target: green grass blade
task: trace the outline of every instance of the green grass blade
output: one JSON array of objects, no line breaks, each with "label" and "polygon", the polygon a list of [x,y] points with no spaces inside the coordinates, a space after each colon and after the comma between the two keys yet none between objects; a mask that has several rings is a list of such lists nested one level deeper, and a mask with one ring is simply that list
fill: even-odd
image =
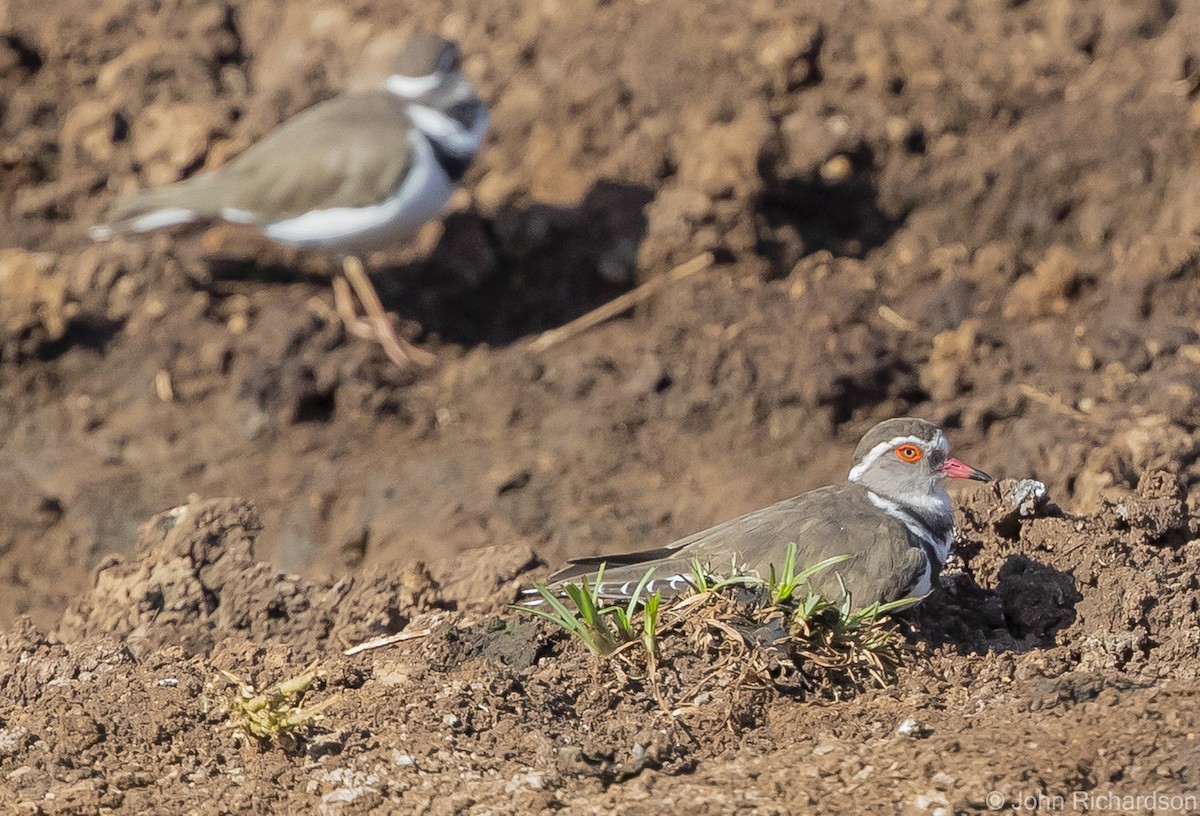
[{"label": "green grass blade", "polygon": [[611,618],[616,630],[616,636],[619,641],[627,641],[633,639],[633,631],[631,619],[624,608],[617,606],[611,606],[601,610],[601,615]]},{"label": "green grass blade", "polygon": [[657,646],[658,618],[661,596],[661,592],[656,592],[648,597],[642,609],[643,621],[642,643],[648,654],[652,657],[656,654]]},{"label": "green grass blade", "polygon": [[510,605],[510,609],[521,614],[525,614],[538,617],[566,628],[570,628],[562,618],[544,610],[526,606],[514,605]]},{"label": "green grass blade", "polygon": [[564,589],[576,607],[578,617],[583,625],[594,628],[599,624],[599,612],[594,601],[593,592],[588,586],[588,582],[584,579],[581,585],[569,584],[565,585]]},{"label": "green grass blade", "polygon": [[650,567],[642,577],[637,585],[633,594],[630,599],[626,609],[628,618],[632,618],[638,607],[642,595],[647,585],[650,581],[655,571],[655,567]]},{"label": "green grass blade", "polygon": [[[592,652],[598,654],[602,653],[602,645],[597,639],[594,632],[581,621],[578,612],[572,612],[556,595],[554,591],[543,585],[534,587],[554,612],[525,606],[512,607],[518,611],[544,619],[562,628],[579,639]],[[562,588],[573,600],[580,588],[576,586],[568,584]]]},{"label": "green grass blade", "polygon": [[886,615],[909,608],[914,606],[922,600],[924,596],[918,597],[907,597],[884,603],[879,605],[879,614]]},{"label": "green grass blade", "polygon": [[[599,567],[596,574],[594,584],[590,593],[590,599],[592,602],[592,607],[598,609],[601,601],[600,594],[603,583],[603,579],[606,566],[606,562],[602,562]],[[587,587],[587,582],[585,577],[583,583],[585,590]]]},{"label": "green grass blade", "polygon": [[795,568],[798,555],[798,546],[796,542],[792,541],[787,544],[785,550],[784,573],[784,580],[791,583],[795,577]]},{"label": "green grass blade", "polygon": [[836,564],[849,559],[849,555],[840,555],[834,556],[796,572],[798,553],[798,545],[794,542],[788,542],[786,549],[782,573],[777,573],[773,563],[770,567],[769,592],[772,603],[779,606],[791,600],[800,586],[809,582],[814,576]]},{"label": "green grass blade", "polygon": [[850,555],[837,555],[826,559],[814,565],[807,567],[794,577],[797,584],[805,583],[818,574],[839,563],[849,560]]}]

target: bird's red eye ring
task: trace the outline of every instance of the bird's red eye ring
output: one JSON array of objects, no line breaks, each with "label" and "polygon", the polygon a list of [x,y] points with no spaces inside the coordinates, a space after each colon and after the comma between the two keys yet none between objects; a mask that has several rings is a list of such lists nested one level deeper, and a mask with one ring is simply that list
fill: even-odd
[{"label": "bird's red eye ring", "polygon": [[906,463],[913,463],[918,461],[924,456],[920,448],[914,445],[901,445],[895,449],[896,456]]}]

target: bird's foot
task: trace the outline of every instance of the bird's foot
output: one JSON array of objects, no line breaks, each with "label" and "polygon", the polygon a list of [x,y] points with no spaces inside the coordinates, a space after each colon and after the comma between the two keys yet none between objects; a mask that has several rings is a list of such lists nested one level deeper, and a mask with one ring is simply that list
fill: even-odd
[{"label": "bird's foot", "polygon": [[[388,358],[399,368],[407,369],[413,366],[428,367],[436,362],[436,356],[415,346],[397,335],[392,320],[384,308],[359,259],[354,257],[344,259],[342,275],[334,277],[333,288],[335,308],[348,332],[363,339],[372,340],[379,344]],[[366,315],[359,316],[354,303],[355,295],[361,303]]]}]

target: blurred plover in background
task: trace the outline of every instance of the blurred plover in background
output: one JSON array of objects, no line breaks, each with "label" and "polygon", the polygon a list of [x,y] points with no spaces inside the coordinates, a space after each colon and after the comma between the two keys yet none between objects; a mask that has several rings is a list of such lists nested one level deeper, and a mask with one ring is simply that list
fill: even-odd
[{"label": "blurred plover in background", "polygon": [[[271,241],[292,248],[324,248],[342,261],[342,277],[334,277],[334,303],[348,330],[358,336],[378,341],[392,361],[401,367],[432,364],[434,356],[398,337],[360,261],[366,253],[401,244],[442,211],[482,144],[489,122],[486,108],[460,70],[462,58],[458,45],[435,35],[419,34],[407,40],[382,88],[337,96],[299,113],[219,169],[176,183],[140,191],[114,204],[106,222],[88,231],[94,240],[106,240],[118,234],[143,233],[177,225],[225,222],[250,225]],[[360,299],[366,317],[359,317],[350,289]]]}]

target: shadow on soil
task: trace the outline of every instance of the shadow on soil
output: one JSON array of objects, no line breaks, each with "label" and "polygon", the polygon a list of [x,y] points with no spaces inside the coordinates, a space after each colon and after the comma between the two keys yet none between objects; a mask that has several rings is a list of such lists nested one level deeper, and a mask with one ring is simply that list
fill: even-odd
[{"label": "shadow on soil", "polygon": [[631,287],[637,279],[637,250],[648,229],[645,208],[653,196],[648,187],[602,180],[595,185],[577,207],[557,207],[540,204],[504,207],[488,219],[473,210],[447,216],[442,239],[427,259],[406,268],[380,270],[375,279],[385,306],[419,323],[427,333],[439,335],[445,341],[470,346],[479,344],[504,345],[564,324],[595,308]]},{"label": "shadow on soil", "polygon": [[[427,335],[437,335],[444,341],[470,347],[483,343],[500,346],[566,323],[622,293],[637,281],[637,250],[647,231],[645,208],[654,196],[646,186],[604,180],[595,184],[576,208],[542,205],[504,206],[488,218],[474,209],[446,215],[441,239],[429,255],[411,263],[368,269],[386,310],[419,324]],[[235,281],[300,282],[327,286],[334,261],[315,252],[294,264],[229,258],[207,259],[214,284]]]},{"label": "shadow on soil", "polygon": [[864,148],[845,157],[849,163],[844,177],[837,180],[805,177],[777,178],[769,181],[757,204],[759,238],[757,252],[768,260],[778,276],[787,275],[796,262],[806,255],[824,250],[837,257],[861,258],[869,251],[886,243],[906,219],[908,213],[887,213],[880,206],[878,189],[875,182],[873,157],[868,149]]},{"label": "shadow on soil", "polygon": [[994,590],[982,588],[966,572],[942,575],[940,589],[918,606],[911,617],[917,628],[916,637],[935,645],[953,645],[962,653],[982,654],[1000,652],[1022,653],[1055,645],[1055,634],[1076,620],[1075,606],[1082,600],[1073,575],[1015,553],[999,569],[997,586]]}]

